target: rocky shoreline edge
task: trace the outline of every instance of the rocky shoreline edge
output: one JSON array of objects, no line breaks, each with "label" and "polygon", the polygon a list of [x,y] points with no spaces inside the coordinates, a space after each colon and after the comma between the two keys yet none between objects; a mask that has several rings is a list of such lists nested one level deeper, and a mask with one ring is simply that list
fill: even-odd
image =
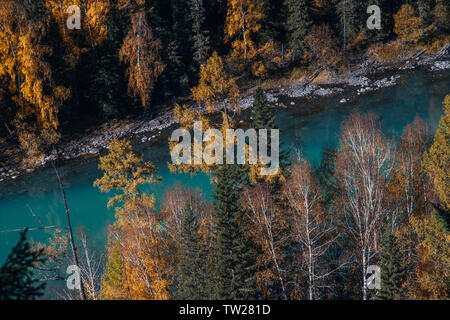
[{"label": "rocky shoreline edge", "polygon": [[[357,70],[334,79],[316,84],[305,82],[271,88],[266,93],[268,101],[278,107],[287,107],[280,102],[280,97],[297,98],[315,98],[336,96],[343,95],[338,103],[344,104],[349,103],[353,97],[376,91],[380,89],[396,85],[402,75],[396,74],[378,79],[372,79],[368,77],[377,74],[397,72],[420,69],[424,69],[431,72],[450,70],[450,45],[447,45],[436,54],[426,56],[419,52],[411,58],[394,64],[384,64],[367,61]],[[160,136],[162,131],[176,124],[171,110],[153,119],[139,119],[128,123],[116,125],[106,124],[105,128],[97,129],[92,133],[84,137],[59,145],[48,155],[44,157],[32,167],[25,167],[19,164],[7,166],[0,168],[0,183],[12,180],[43,167],[54,161],[65,161],[83,157],[96,156],[108,148],[109,141],[114,138],[122,138],[126,137],[139,139],[143,143],[148,143]],[[250,109],[255,97],[251,94],[241,98],[239,104],[243,110]],[[351,92],[344,97],[344,88],[350,88]],[[202,106],[197,106],[199,111],[203,112]],[[295,106],[295,101],[290,103]]]}]

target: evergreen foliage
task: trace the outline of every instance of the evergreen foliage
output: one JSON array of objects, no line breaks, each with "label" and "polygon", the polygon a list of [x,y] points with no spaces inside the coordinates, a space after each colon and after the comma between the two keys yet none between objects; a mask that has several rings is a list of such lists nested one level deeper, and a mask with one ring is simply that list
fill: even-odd
[{"label": "evergreen foliage", "polygon": [[179,243],[180,247],[177,255],[179,259],[175,275],[176,290],[174,296],[175,299],[186,300],[199,300],[207,298],[206,286],[207,277],[205,259],[206,254],[205,249],[202,245],[202,240],[199,234],[198,216],[192,207],[185,207],[181,228],[181,233],[179,239]]},{"label": "evergreen foliage", "polygon": [[243,214],[239,204],[241,188],[242,176],[237,165],[224,165],[219,167],[215,175],[214,189],[215,209],[214,217],[215,233],[215,255],[214,259],[215,269],[214,277],[212,285],[214,286],[214,298],[221,300],[236,299],[253,299],[258,297],[255,274],[256,270],[255,253],[246,236],[246,227],[243,221]]},{"label": "evergreen foliage", "polygon": [[27,228],[20,235],[20,239],[7,258],[4,264],[0,269],[0,300],[33,300],[41,296],[45,287],[45,284],[33,278],[33,270],[37,264],[44,262],[43,250],[33,250],[30,246],[26,239]]},{"label": "evergreen foliage", "polygon": [[392,232],[391,227],[387,226],[383,239],[382,253],[380,258],[381,278],[381,288],[377,293],[376,298],[382,300],[398,300],[404,297],[405,293],[403,286],[406,276],[405,271],[401,263],[402,259],[401,253],[397,244],[397,240],[395,236]]}]

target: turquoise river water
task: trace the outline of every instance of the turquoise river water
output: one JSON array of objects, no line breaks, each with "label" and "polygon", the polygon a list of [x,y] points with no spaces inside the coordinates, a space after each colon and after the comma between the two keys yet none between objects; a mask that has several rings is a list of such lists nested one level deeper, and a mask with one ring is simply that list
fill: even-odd
[{"label": "turquoise river water", "polygon": [[[434,131],[442,114],[442,102],[445,95],[449,93],[450,81],[450,71],[437,73],[418,72],[402,74],[398,85],[354,98],[350,104],[339,104],[340,97],[333,97],[310,101],[285,98],[289,105],[291,101],[297,103],[291,108],[277,111],[277,120],[282,131],[285,145],[302,150],[303,154],[313,163],[319,163],[323,147],[337,145],[341,122],[356,108],[364,112],[370,111],[380,116],[385,134],[394,138],[400,135],[404,126],[413,121],[415,116],[419,116],[428,122],[430,128]],[[0,183],[0,230],[28,227],[40,227],[37,221],[30,213],[30,208],[41,218],[46,225],[66,225],[64,208],[53,169],[44,168],[10,182]],[[73,228],[84,226],[100,245],[105,245],[107,226],[114,221],[114,210],[106,208],[108,195],[93,187],[93,181],[102,174],[97,168],[98,158],[68,161],[62,164],[59,170],[64,182],[71,214]],[[146,159],[154,162],[159,168],[159,175],[164,181],[158,185],[146,186],[146,191],[154,193],[159,202],[166,189],[180,183],[196,188],[208,196],[211,190],[210,178],[203,174],[192,175],[171,173],[168,169],[169,153],[167,137],[171,129],[161,135],[158,144],[149,145],[137,143],[137,147],[143,151]],[[11,248],[18,241],[18,232],[0,234],[0,266]],[[38,241],[45,241],[50,234],[43,231],[30,231],[28,236]]]}]

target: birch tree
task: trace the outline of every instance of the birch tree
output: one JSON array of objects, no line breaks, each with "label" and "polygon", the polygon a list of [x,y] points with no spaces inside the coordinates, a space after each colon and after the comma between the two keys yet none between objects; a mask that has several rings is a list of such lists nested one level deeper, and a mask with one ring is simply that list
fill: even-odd
[{"label": "birch tree", "polygon": [[306,276],[308,291],[307,295],[309,300],[319,299],[320,295],[320,289],[324,279],[331,274],[334,270],[327,270],[323,262],[325,256],[328,250],[337,238],[335,234],[335,228],[331,221],[327,221],[323,208],[323,197],[322,192],[310,166],[307,161],[299,157],[299,158],[283,188],[283,194],[288,204],[292,217],[292,236],[299,245],[301,249],[299,253],[299,268],[302,274]]},{"label": "birch tree", "polygon": [[358,264],[361,274],[361,291],[363,300],[367,300],[367,280],[366,275],[368,266],[373,262],[379,251],[380,230],[387,212],[387,191],[386,186],[388,177],[392,168],[392,160],[393,156],[391,144],[383,135],[378,125],[376,116],[372,114],[362,115],[356,111],[342,124],[342,134],[340,140],[340,147],[337,159],[336,178],[340,191],[339,200],[341,211],[344,215],[343,220],[345,230],[353,240],[357,251]]},{"label": "birch tree", "polygon": [[266,293],[266,297],[270,295],[270,283],[276,281],[281,288],[281,297],[287,301],[288,295],[286,285],[286,269],[284,265],[285,255],[284,250],[289,240],[288,225],[285,212],[278,207],[271,194],[270,186],[266,183],[262,183],[244,191],[242,201],[246,216],[250,222],[250,233],[253,240],[260,248],[262,252],[257,259],[261,269],[258,276],[258,281]]},{"label": "birch tree", "polygon": [[131,28],[124,40],[123,44],[120,50],[120,60],[128,65],[127,71],[128,81],[128,87],[130,95],[134,97],[139,97],[143,107],[147,108],[150,104],[152,91],[158,78],[164,70],[165,66],[161,60],[160,53],[162,46],[160,40],[154,38],[152,30],[147,20],[146,11],[140,11],[133,14],[131,18]]}]

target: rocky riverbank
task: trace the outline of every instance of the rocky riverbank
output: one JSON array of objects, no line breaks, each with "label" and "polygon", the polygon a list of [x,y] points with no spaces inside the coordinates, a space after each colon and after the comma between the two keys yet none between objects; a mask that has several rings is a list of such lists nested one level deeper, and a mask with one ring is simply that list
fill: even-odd
[{"label": "rocky riverbank", "polygon": [[[358,96],[373,92],[383,88],[395,86],[406,71],[417,69],[435,72],[446,70],[450,70],[450,45],[446,47],[436,54],[426,56],[420,53],[410,59],[392,64],[384,64],[367,61],[358,69],[350,73],[329,80],[313,83],[301,81],[288,85],[269,88],[267,95],[268,100],[276,107],[286,107],[281,101],[282,97],[297,99],[301,98],[312,99],[321,97],[336,96],[341,104],[349,103]],[[150,143],[158,138],[163,130],[176,124],[173,114],[169,111],[152,119],[137,119],[106,124],[88,135],[59,145],[48,155],[43,158],[32,167],[25,167],[19,164],[11,164],[0,169],[0,182],[16,178],[23,174],[29,173],[54,161],[64,161],[81,157],[95,156],[107,149],[111,139],[128,137],[137,139],[143,143]],[[243,110],[251,108],[254,98],[251,93],[240,98],[240,105]],[[200,106],[196,106],[200,112],[204,112]],[[290,105],[296,105],[293,100]]]}]

